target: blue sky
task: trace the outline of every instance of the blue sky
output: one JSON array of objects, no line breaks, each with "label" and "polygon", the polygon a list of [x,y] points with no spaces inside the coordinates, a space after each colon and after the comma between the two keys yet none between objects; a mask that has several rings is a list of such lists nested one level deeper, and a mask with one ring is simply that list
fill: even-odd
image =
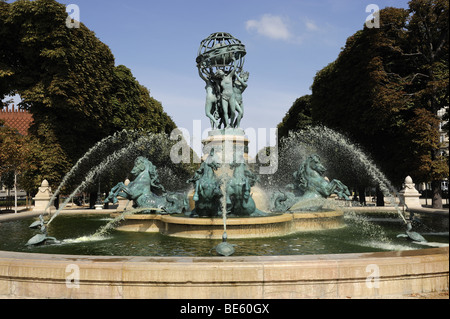
[{"label": "blue sky", "polygon": [[244,94],[245,115],[241,123],[242,128],[274,128],[282,119],[296,98],[309,93],[316,72],[335,60],[347,38],[362,28],[369,14],[365,8],[370,4],[375,4],[381,9],[387,6],[407,8],[406,0],[243,0],[167,0],[159,1],[129,0],[66,0],[61,3],[78,5],[80,12],[80,21],[96,33],[97,37],[111,48],[117,64],[122,64],[130,68],[138,81],[149,89],[153,97],[162,102],[164,108],[178,126],[192,131],[193,120],[202,120],[202,130],[210,127],[204,113],[204,81],[198,76],[195,60],[201,40],[215,32],[228,32],[245,44],[247,52],[244,69],[250,72],[249,85]]}]

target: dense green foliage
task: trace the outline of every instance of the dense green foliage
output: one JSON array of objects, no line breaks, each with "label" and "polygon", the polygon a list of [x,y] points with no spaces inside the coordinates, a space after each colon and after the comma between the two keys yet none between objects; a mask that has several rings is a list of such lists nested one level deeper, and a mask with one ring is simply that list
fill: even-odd
[{"label": "dense green foliage", "polygon": [[35,178],[47,177],[51,185],[56,186],[72,164],[99,140],[119,130],[126,129],[140,129],[144,131],[170,133],[176,126],[172,120],[164,111],[161,104],[150,96],[149,91],[136,80],[128,68],[114,65],[114,57],[109,48],[96,37],[94,33],[81,23],[79,28],[67,28],[66,23],[67,15],[65,6],[53,0],[19,0],[12,3],[0,2],[0,100],[10,95],[19,94],[22,100],[19,106],[32,113],[34,121],[30,131],[36,145],[34,149],[35,161],[40,161],[32,174]]},{"label": "dense green foliage", "polygon": [[408,158],[401,148],[407,139],[403,130],[405,121],[413,116],[411,112],[412,104],[404,89],[404,79],[407,74],[401,59],[401,52],[394,40],[409,14],[405,9],[384,9],[380,14],[381,29],[365,29],[357,32],[347,40],[346,46],[335,61],[317,73],[312,86],[312,111],[313,117],[329,127],[345,133],[353,140],[368,150],[378,163],[383,163],[382,168],[393,180],[400,181],[404,177],[404,173],[411,163],[407,163]]},{"label": "dense green foliage", "polygon": [[114,132],[123,129],[144,129],[150,132],[157,133],[162,132],[168,134],[176,127],[174,123],[171,119],[163,110],[161,103],[150,97],[150,93],[147,88],[139,84],[127,67],[120,65],[114,68],[114,75],[112,83],[113,89],[113,93],[109,102],[114,112],[109,124],[111,126],[110,131]]},{"label": "dense green foliage", "polygon": [[380,28],[364,28],[348,38],[345,46],[336,60],[318,72],[315,77],[308,111],[304,108],[292,107],[281,124],[280,135],[285,137],[288,131],[299,129],[298,120],[292,119],[308,117],[308,121],[321,124],[343,133],[369,153],[379,166],[396,185],[401,185],[406,175],[411,175],[415,182],[432,182],[437,203],[439,207],[439,181],[448,177],[448,159],[440,154],[438,109],[449,105],[448,24],[448,2],[443,0],[411,0],[408,9],[386,8],[380,11]]},{"label": "dense green foliage", "polygon": [[281,123],[278,124],[278,136],[279,138],[288,136],[289,131],[297,131],[302,129],[312,124],[313,124],[311,112],[311,95],[306,95],[297,99],[293,104],[286,114]]}]

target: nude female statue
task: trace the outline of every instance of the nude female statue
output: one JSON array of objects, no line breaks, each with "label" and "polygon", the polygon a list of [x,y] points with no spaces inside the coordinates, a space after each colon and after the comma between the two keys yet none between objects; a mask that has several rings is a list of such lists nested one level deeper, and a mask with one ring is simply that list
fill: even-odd
[{"label": "nude female statue", "polygon": [[240,122],[244,114],[244,107],[243,103],[242,94],[248,86],[247,82],[249,77],[249,73],[247,72],[242,72],[241,76],[237,75],[234,83],[234,87],[233,87],[236,103],[236,109],[238,113],[238,116],[233,126],[235,127],[239,127],[240,126]]},{"label": "nude female statue", "polygon": [[206,82],[205,91],[206,89],[205,115],[210,119],[211,125],[212,128],[220,126],[218,121],[214,116],[213,108],[217,108],[217,104],[218,100],[215,91],[214,86],[214,82],[204,77],[202,73],[201,73],[199,68],[199,74],[202,79]]},{"label": "nude female statue", "polygon": [[[227,75],[223,70],[219,69],[216,73],[216,77],[220,80],[220,84],[222,88],[222,92],[221,97],[223,115],[225,123],[225,128],[229,128],[232,127],[234,121],[237,101],[236,103],[233,87],[233,78],[235,74],[236,68],[236,60],[233,56],[233,67],[232,71]],[[229,117],[228,113],[230,115],[230,119]]]}]

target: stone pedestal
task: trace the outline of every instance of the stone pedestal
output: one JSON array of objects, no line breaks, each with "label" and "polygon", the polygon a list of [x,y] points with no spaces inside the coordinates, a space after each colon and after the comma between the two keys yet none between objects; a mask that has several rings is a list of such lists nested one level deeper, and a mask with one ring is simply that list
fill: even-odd
[{"label": "stone pedestal", "polygon": [[409,208],[413,208],[422,207],[421,203],[420,202],[420,193],[415,189],[415,185],[412,180],[413,179],[409,176],[408,175],[405,179],[403,188],[399,193],[400,200]]},{"label": "stone pedestal", "polygon": [[235,128],[231,129],[217,129],[208,132],[208,137],[202,141],[203,147],[203,153],[202,160],[206,159],[210,152],[211,148],[214,148],[216,160],[221,164],[225,163],[228,164],[243,157],[246,162],[248,159],[248,145],[249,141],[245,134],[244,130],[239,128]]},{"label": "stone pedestal", "polygon": [[132,207],[132,203],[128,203],[131,202],[127,199],[120,197],[118,197],[118,205],[116,209],[117,210],[122,211],[126,209],[130,209]]},{"label": "stone pedestal", "polygon": [[[44,211],[49,203],[52,196],[52,192],[48,182],[46,179],[44,179],[36,195],[33,199],[35,201],[35,205],[34,206],[33,211]],[[53,205],[48,208],[51,210],[56,210],[55,205],[54,207]]]}]

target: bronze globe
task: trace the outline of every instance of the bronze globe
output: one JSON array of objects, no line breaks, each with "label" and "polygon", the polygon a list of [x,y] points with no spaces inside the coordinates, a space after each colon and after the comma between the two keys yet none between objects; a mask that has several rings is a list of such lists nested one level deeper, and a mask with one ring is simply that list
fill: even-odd
[{"label": "bronze globe", "polygon": [[236,73],[240,73],[242,70],[244,62],[244,56],[246,55],[245,46],[241,41],[235,38],[231,34],[224,32],[213,33],[201,42],[196,60],[200,72],[206,77],[212,77],[219,69],[227,73],[231,72],[234,66],[233,61],[233,55],[236,60]]}]

